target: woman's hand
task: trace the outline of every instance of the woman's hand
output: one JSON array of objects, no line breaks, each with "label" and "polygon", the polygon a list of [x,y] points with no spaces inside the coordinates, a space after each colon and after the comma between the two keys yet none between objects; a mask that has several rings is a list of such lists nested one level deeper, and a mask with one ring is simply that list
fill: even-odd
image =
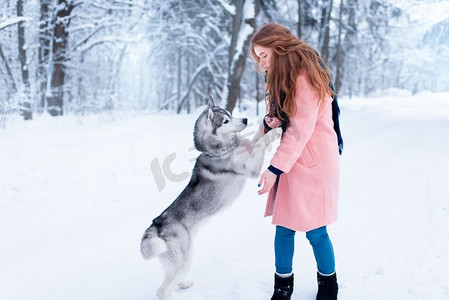
[{"label": "woman's hand", "polygon": [[258,191],[258,194],[261,195],[266,193],[270,191],[276,182],[277,177],[274,173],[267,169],[261,176],[258,185],[259,187],[263,185],[262,189]]},{"label": "woman's hand", "polygon": [[276,128],[281,126],[282,124],[282,123],[279,119],[275,117],[271,117],[267,115],[266,117],[265,115],[265,121],[267,125],[271,128]]}]

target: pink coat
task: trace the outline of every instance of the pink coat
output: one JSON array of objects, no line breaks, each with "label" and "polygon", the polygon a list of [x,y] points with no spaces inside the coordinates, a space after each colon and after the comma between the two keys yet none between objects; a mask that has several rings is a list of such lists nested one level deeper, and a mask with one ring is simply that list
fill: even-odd
[{"label": "pink coat", "polygon": [[297,106],[296,114],[289,119],[289,124],[271,161],[271,165],[284,172],[279,178],[278,184],[269,193],[266,206],[265,216],[272,216],[272,223],[286,227],[296,231],[305,232],[335,222],[337,218],[337,209],[339,189],[339,155],[337,137],[333,127],[331,97],[327,97],[324,101],[319,101],[318,94],[311,86],[303,74],[297,77],[295,101]]}]

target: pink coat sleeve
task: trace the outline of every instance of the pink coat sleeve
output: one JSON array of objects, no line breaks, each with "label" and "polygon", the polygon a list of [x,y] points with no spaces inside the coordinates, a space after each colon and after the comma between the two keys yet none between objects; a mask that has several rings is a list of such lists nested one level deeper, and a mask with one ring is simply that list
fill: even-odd
[{"label": "pink coat sleeve", "polygon": [[270,163],[274,167],[287,174],[301,155],[307,143],[313,134],[318,117],[319,107],[319,100],[318,93],[314,90],[306,79],[304,75],[300,75],[297,79],[296,84],[296,93],[295,95],[296,111],[295,115],[289,118],[289,123],[282,137],[279,145]]}]

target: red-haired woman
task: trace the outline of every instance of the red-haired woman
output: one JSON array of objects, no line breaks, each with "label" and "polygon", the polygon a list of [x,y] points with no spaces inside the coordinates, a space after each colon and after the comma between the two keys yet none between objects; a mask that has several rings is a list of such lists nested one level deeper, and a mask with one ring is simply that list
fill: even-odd
[{"label": "red-haired woman", "polygon": [[317,299],[337,299],[338,287],[335,269],[335,260],[333,247],[325,226],[336,221],[339,183],[339,132],[334,127],[332,102],[334,94],[331,88],[329,69],[313,48],[296,37],[284,26],[272,22],[261,27],[251,40],[251,49],[252,57],[266,73],[267,115],[264,120],[266,130],[279,126],[284,129],[280,144],[270,162],[270,166],[261,176],[259,183],[262,187],[258,194],[268,194],[265,216],[272,216],[272,223],[276,225],[275,244],[275,289],[271,300],[290,299],[293,289],[292,261],[293,260],[295,231],[306,232],[306,236],[312,246],[317,265],[318,288]]}]

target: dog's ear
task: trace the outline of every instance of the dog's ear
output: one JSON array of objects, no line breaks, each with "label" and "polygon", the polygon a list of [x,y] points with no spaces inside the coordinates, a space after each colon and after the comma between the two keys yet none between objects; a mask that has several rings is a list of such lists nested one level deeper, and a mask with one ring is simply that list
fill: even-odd
[{"label": "dog's ear", "polygon": [[215,103],[212,97],[211,95],[208,101],[208,107],[211,108],[215,106]]},{"label": "dog's ear", "polygon": [[207,125],[211,125],[212,120],[214,116],[214,114],[211,107],[208,108],[208,109],[206,121]]}]

